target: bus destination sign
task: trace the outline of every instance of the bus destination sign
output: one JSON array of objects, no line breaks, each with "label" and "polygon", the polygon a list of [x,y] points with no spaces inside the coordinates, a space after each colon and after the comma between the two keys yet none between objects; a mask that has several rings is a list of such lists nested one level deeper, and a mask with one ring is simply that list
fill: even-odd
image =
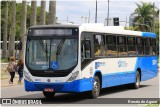
[{"label": "bus destination sign", "polygon": [[33,34],[32,32],[33,36],[51,36],[55,35],[60,36],[66,36],[73,35],[73,34],[72,30],[74,29],[37,29],[33,30]]}]

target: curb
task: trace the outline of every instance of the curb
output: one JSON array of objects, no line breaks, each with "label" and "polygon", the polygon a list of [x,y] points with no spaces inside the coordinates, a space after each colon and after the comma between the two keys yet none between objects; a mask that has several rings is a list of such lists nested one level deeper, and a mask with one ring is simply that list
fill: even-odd
[{"label": "curb", "polygon": [[10,63],[1,63],[1,65],[8,64]]}]

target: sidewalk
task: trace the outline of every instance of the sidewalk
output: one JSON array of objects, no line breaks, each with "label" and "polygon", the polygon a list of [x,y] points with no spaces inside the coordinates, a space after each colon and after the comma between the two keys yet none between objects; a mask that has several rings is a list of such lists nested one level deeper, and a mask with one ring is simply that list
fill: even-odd
[{"label": "sidewalk", "polygon": [[[13,84],[9,84],[10,74],[7,72],[5,72],[6,68],[8,64],[6,63],[1,63],[1,76],[0,74],[1,82],[1,87],[6,87],[10,86],[21,85],[19,84],[18,83],[18,79],[19,81],[18,75],[16,72],[15,77],[13,81]],[[23,84],[23,79],[21,84],[22,86]]]},{"label": "sidewalk", "polygon": [[23,85],[23,79],[22,82],[21,84],[18,84],[18,80],[20,80],[18,78],[14,78],[13,84],[9,84],[9,78],[7,79],[2,79],[1,82],[1,89],[3,87],[14,86],[19,85]]}]

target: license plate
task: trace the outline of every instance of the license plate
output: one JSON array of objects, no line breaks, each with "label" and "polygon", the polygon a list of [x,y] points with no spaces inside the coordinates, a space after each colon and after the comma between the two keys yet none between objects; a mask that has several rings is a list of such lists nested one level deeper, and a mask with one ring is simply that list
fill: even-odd
[{"label": "license plate", "polygon": [[47,92],[54,92],[54,89],[52,88],[45,88],[44,91]]}]

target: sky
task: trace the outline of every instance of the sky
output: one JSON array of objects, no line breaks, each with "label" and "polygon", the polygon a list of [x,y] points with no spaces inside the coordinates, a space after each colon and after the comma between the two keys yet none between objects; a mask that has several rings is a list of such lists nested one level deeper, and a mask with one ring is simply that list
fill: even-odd
[{"label": "sky", "polygon": [[[89,22],[92,23],[96,22],[95,21],[95,14],[96,4],[96,0],[57,0],[56,5],[56,15],[58,18],[58,22],[73,22],[76,24],[81,24],[87,22],[88,22],[89,13],[90,11],[90,18]],[[136,3],[140,3],[140,0],[114,0],[109,0],[109,14],[110,18],[117,17],[119,17],[120,22],[121,21],[125,21],[129,22],[129,18],[132,13],[133,13],[137,6],[136,7]],[[108,6],[108,0],[97,0],[97,22],[100,23],[104,23],[105,18],[107,18]],[[159,0],[141,0],[142,1],[148,2],[155,3],[155,6],[159,8],[160,3]],[[46,5],[46,11],[49,11],[49,0],[47,0]],[[125,25],[125,22],[121,22],[120,25],[123,26]],[[37,5],[40,6],[40,0],[38,0]]]}]

